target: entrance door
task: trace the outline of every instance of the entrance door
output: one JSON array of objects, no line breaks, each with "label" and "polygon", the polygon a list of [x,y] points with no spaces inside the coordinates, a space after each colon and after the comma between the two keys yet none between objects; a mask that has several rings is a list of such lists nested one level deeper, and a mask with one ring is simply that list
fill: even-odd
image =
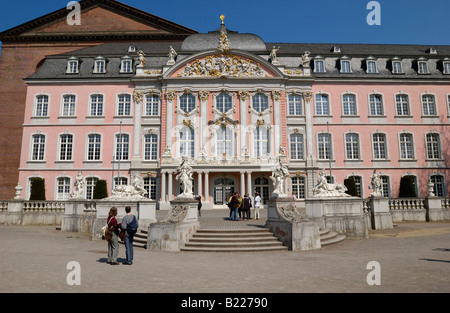
[{"label": "entrance door", "polygon": [[214,181],[214,204],[217,205],[222,205],[227,204],[228,200],[228,199],[232,193],[234,193],[235,188],[233,179],[227,178],[219,178],[215,180]]}]

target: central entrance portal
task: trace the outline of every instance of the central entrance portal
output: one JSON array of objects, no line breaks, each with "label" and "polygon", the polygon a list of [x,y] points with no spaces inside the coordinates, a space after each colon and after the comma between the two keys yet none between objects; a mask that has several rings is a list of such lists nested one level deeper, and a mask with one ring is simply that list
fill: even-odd
[{"label": "central entrance portal", "polygon": [[230,178],[217,178],[214,182],[214,205],[226,205],[231,194],[234,193],[235,189],[235,185],[234,181]]}]

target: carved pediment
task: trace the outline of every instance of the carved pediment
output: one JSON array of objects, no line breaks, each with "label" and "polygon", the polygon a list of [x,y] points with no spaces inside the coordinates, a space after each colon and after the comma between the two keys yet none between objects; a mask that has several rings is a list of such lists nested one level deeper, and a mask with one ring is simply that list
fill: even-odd
[{"label": "carved pediment", "polygon": [[260,78],[272,76],[257,62],[249,58],[239,56],[231,54],[213,54],[215,55],[210,55],[204,58],[200,58],[187,63],[184,68],[179,71],[177,75],[179,77],[201,77],[222,78],[226,78],[230,77],[235,78],[260,77]]}]

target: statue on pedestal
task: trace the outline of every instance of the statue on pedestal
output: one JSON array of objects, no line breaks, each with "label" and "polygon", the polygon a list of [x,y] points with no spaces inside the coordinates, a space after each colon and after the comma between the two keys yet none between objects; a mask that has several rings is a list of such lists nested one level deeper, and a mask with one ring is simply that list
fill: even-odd
[{"label": "statue on pedestal", "polygon": [[71,195],[71,199],[84,199],[84,186],[85,184],[83,176],[81,171],[78,171],[78,173],[76,177],[75,176],[75,180],[74,187],[75,185],[74,191]]},{"label": "statue on pedestal", "polygon": [[313,190],[313,197],[349,197],[351,196],[346,193],[347,189],[342,183],[332,184],[328,183],[325,170],[321,170],[319,173],[319,177],[318,178],[317,183]]},{"label": "statue on pedestal", "polygon": [[278,158],[278,162],[274,169],[270,178],[272,181],[274,185],[274,189],[272,195],[272,196],[276,198],[279,197],[286,197],[287,195],[285,192],[285,181],[289,174],[287,167],[283,164],[281,162],[281,158]]},{"label": "statue on pedestal", "polygon": [[376,170],[374,170],[372,175],[370,176],[371,180],[371,184],[369,187],[369,189],[373,189],[373,191],[371,194],[371,196],[376,197],[382,197],[382,191],[381,193],[382,184],[381,175],[376,172]]},{"label": "statue on pedestal", "polygon": [[176,180],[180,182],[182,186],[183,193],[178,196],[178,197],[185,198],[194,198],[193,191],[192,192],[193,182],[193,171],[191,167],[187,164],[187,159],[183,158],[182,164],[180,165],[179,170],[178,168],[179,173],[176,177]]}]

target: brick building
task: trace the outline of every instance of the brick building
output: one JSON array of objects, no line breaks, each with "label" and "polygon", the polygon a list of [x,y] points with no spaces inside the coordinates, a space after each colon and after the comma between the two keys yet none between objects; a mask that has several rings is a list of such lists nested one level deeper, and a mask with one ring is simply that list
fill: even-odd
[{"label": "brick building", "polygon": [[79,2],[81,10],[81,25],[68,25],[67,17],[71,10],[64,8],[31,21],[0,33],[0,39],[2,46],[0,61],[0,153],[2,157],[0,164],[0,199],[11,199],[14,195],[14,189],[18,181],[19,158],[21,149],[22,133],[22,125],[24,121],[26,89],[26,85],[23,80],[37,71],[47,56],[55,55],[101,44],[108,42],[117,42],[130,41],[135,43],[144,42],[158,42],[170,40],[172,42],[182,41],[187,35],[195,33],[195,31],[164,19],[113,0],[84,0]]}]

